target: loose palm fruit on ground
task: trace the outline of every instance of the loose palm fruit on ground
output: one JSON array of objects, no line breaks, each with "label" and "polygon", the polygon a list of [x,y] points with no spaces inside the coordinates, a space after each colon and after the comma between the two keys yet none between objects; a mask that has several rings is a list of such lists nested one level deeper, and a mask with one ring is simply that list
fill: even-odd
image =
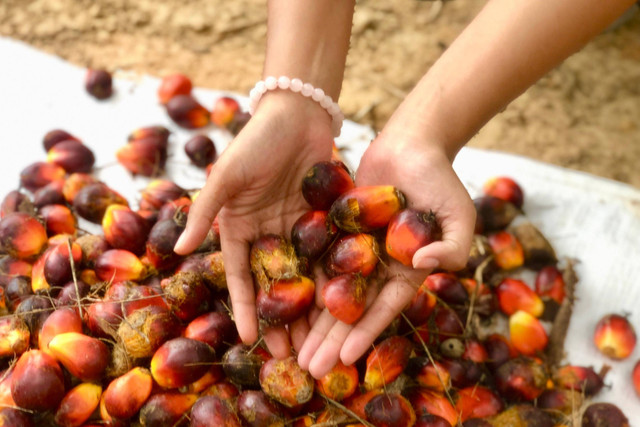
[{"label": "loose palm fruit on ground", "polygon": [[60,129],[53,129],[45,134],[43,138],[43,143],[44,151],[47,152],[55,145],[60,142],[68,140],[80,141],[79,139],[68,132],[64,130]]},{"label": "loose palm fruit on ground", "polygon": [[[73,204],[75,198],[82,188],[91,184],[95,184],[101,182],[92,175],[87,173],[72,173],[63,181],[62,192],[65,201],[70,204]],[[42,187],[41,191],[42,190],[47,187]],[[122,204],[126,204],[125,200]],[[48,184],[50,185],[54,183]]]},{"label": "loose palm fruit on ground", "polygon": [[518,279],[506,278],[496,287],[495,291],[497,296],[500,308],[506,315],[511,315],[520,310],[524,311],[536,317],[541,316],[544,310],[544,304],[538,295],[524,282]]},{"label": "loose palm fruit on ground", "polygon": [[209,113],[195,98],[190,95],[176,95],[169,100],[165,106],[168,114],[175,123],[183,128],[192,129],[200,128],[209,124],[210,118]]},{"label": "loose palm fruit on ground", "polygon": [[259,319],[268,325],[273,326],[281,326],[292,322],[305,314],[313,302],[315,295],[315,284],[311,279],[301,276],[290,279],[283,279],[275,281],[268,292],[259,287],[256,299],[256,306]]},{"label": "loose palm fruit on ground", "polygon": [[501,413],[489,419],[490,425],[500,427],[526,426],[545,427],[553,427],[556,425],[547,413],[529,404],[519,404],[510,407]]},{"label": "loose palm fruit on ground", "polygon": [[55,413],[55,420],[58,425],[68,427],[74,427],[79,426],[89,419],[92,414],[99,405],[102,392],[102,386],[90,383],[81,383],[66,393]]},{"label": "loose palm fruit on ground", "polygon": [[233,409],[229,407],[225,401],[217,397],[211,396],[205,396],[199,398],[191,408],[190,421],[189,427],[242,427],[237,415]]},{"label": "loose palm fruit on ground", "polygon": [[0,248],[6,253],[12,257],[20,259],[29,259],[35,257],[43,251],[47,243],[47,237],[45,228],[37,219],[27,214],[19,212],[15,212],[6,216],[0,220]]},{"label": "loose palm fruit on ground", "polygon": [[168,103],[175,95],[190,95],[192,88],[192,83],[189,77],[180,73],[176,73],[163,77],[158,88],[158,98],[160,103],[164,105]]},{"label": "loose palm fruit on ground", "polygon": [[129,171],[132,175],[140,175],[148,177],[158,176],[164,172],[167,158],[167,147],[166,142],[153,138],[145,138],[131,141],[119,149],[116,153],[116,157],[119,163]]},{"label": "loose palm fruit on ground", "polygon": [[224,96],[217,99],[212,109],[210,117],[212,122],[216,125],[224,128],[229,126],[233,121],[235,116],[240,110],[239,103],[233,98]]},{"label": "loose palm fruit on ground", "polygon": [[501,412],[504,408],[504,404],[498,395],[488,388],[481,386],[473,386],[458,390],[457,394],[456,407],[460,414],[460,420],[463,422],[471,418],[483,418],[495,415]]},{"label": "loose palm fruit on ground", "polygon": [[51,313],[44,322],[38,336],[38,346],[40,350],[54,357],[56,357],[49,348],[49,344],[52,339],[58,335],[63,333],[70,332],[82,333],[83,326],[81,317],[75,309],[70,308],[60,307]]},{"label": "loose palm fruit on ground", "polygon": [[54,247],[49,253],[44,262],[44,277],[49,285],[55,287],[59,287],[67,283],[73,279],[73,271],[77,269],[82,259],[82,251],[80,246],[75,243],[68,244],[60,244]]},{"label": "loose palm fruit on ground", "polygon": [[174,392],[166,392],[152,395],[143,406],[140,411],[139,421],[141,425],[151,427],[178,426],[187,425],[189,411],[198,398],[197,394],[185,394]]},{"label": "loose palm fruit on ground", "polygon": [[416,421],[416,414],[407,399],[398,394],[381,394],[371,399],[365,407],[365,412],[368,420],[377,426],[384,427],[412,427]]},{"label": "loose palm fruit on ground", "polygon": [[434,294],[428,290],[428,286],[426,281],[421,284],[412,300],[403,311],[404,316],[406,316],[407,320],[414,326],[418,326],[423,324],[426,322],[433,311],[436,305],[437,300]]},{"label": "loose palm fruit on ground", "polygon": [[162,281],[162,288],[164,292],[164,297],[167,303],[176,316],[181,320],[185,322],[191,321],[200,315],[209,311],[211,307],[211,293],[203,281],[202,277],[195,273],[185,272],[180,272]]},{"label": "loose palm fruit on ground", "polygon": [[418,417],[424,414],[432,414],[443,418],[453,426],[457,424],[459,417],[458,412],[445,395],[425,388],[413,388],[408,394],[409,401]]},{"label": "loose palm fruit on ground", "polygon": [[535,281],[535,287],[536,293],[540,296],[547,296],[554,300],[560,305],[563,301],[566,294],[565,287],[565,283],[561,272],[554,266],[546,266],[537,273]]},{"label": "loose palm fruit on ground", "polygon": [[129,280],[136,281],[144,277],[146,273],[146,268],[138,257],[131,252],[120,249],[111,249],[100,255],[96,261],[95,270],[97,275],[100,280],[110,282],[116,282]]},{"label": "loose palm fruit on ground", "polygon": [[52,204],[44,206],[39,209],[39,213],[43,220],[48,235],[51,236],[58,234],[64,234],[75,235],[77,228],[77,221],[75,216],[71,210],[66,206],[59,204]]},{"label": "loose palm fruit on ground", "polygon": [[197,380],[207,372],[211,364],[215,362],[215,354],[212,348],[203,342],[181,337],[177,337],[164,343],[155,353],[151,361],[151,372],[155,381],[161,386],[165,388],[178,388],[189,384]]},{"label": "loose palm fruit on ground", "polygon": [[283,236],[272,234],[268,234],[260,237],[253,243],[250,252],[250,262],[251,270],[260,288],[268,292],[273,282],[283,279],[293,279],[299,275],[299,261],[296,255],[293,245],[286,240]]},{"label": "loose palm fruit on ground", "polygon": [[295,249],[296,255],[312,260],[319,259],[327,250],[337,235],[338,229],[328,217],[328,211],[311,211],[302,215],[294,224],[291,231],[291,241]]},{"label": "loose palm fruit on ground", "polygon": [[465,304],[469,299],[469,294],[464,285],[460,282],[456,276],[450,273],[435,273],[430,275],[425,279],[425,283],[428,290],[433,293],[436,297],[449,304]]},{"label": "loose palm fruit on ground", "polygon": [[584,396],[580,391],[563,389],[546,389],[537,399],[537,406],[542,409],[569,415],[577,408],[581,407],[584,401]]},{"label": "loose palm fruit on ground", "polygon": [[206,343],[212,347],[215,351],[220,353],[230,345],[235,342],[238,336],[236,327],[230,316],[225,312],[210,312],[199,316],[189,323],[183,333],[186,338],[198,340]]},{"label": "loose palm fruit on ground", "polygon": [[184,230],[186,225],[186,214],[179,210],[172,219],[158,221],[151,229],[148,235],[146,243],[146,253],[148,261],[158,270],[168,270],[174,268],[183,257],[174,252],[173,249],[178,239]]},{"label": "loose palm fruit on ground", "polygon": [[216,149],[213,141],[207,135],[197,135],[186,141],[184,148],[186,154],[194,165],[203,168],[214,161],[216,156]]},{"label": "loose palm fruit on ground", "polygon": [[227,350],[222,358],[222,366],[225,373],[229,380],[235,384],[243,387],[254,388],[258,388],[260,385],[259,379],[260,371],[265,362],[271,358],[270,354],[260,347],[252,347],[242,344],[236,344]]},{"label": "loose palm fruit on ground", "polygon": [[84,381],[94,381],[101,378],[108,364],[110,352],[108,347],[101,340],[76,332],[67,332],[56,335],[50,342],[48,346],[49,350],[53,355],[71,374]]},{"label": "loose palm fruit on ground", "polygon": [[590,367],[568,365],[558,369],[553,376],[554,381],[558,387],[578,391],[583,393],[587,396],[591,396],[595,395],[603,388],[604,384],[603,378],[599,375]]},{"label": "loose palm fruit on ground", "polygon": [[371,186],[367,187],[356,187],[347,191],[338,197],[331,206],[329,215],[333,222],[341,229],[351,233],[358,233],[367,232],[387,226],[394,215],[405,207],[406,203],[404,195],[399,190],[392,186]]},{"label": "loose palm fruit on ground", "polygon": [[365,277],[372,273],[379,261],[379,246],[374,236],[367,234],[352,234],[343,237],[332,245],[325,261],[325,270],[330,277],[342,274],[359,273]]},{"label": "loose palm fruit on ground", "polygon": [[513,346],[518,352],[524,355],[532,356],[542,352],[546,347],[548,343],[548,337],[546,332],[540,321],[525,311],[518,311],[509,317],[509,321],[510,339]]},{"label": "loose palm fruit on ground", "polygon": [[147,236],[149,232],[149,228],[146,220],[133,211],[128,206],[115,204],[109,206],[106,211],[102,220],[102,227],[105,239],[114,248],[127,250],[139,255],[144,252]]},{"label": "loose palm fruit on ground", "polygon": [[111,381],[105,391],[103,397],[106,411],[113,417],[120,419],[127,419],[133,417],[147,400],[152,392],[153,380],[149,370],[137,366],[125,374]]},{"label": "loose palm fruit on ground", "polygon": [[33,192],[42,187],[54,181],[64,179],[66,172],[62,167],[48,162],[35,162],[26,167],[21,171],[20,178],[21,187]]},{"label": "loose palm fruit on ground", "polygon": [[427,213],[407,208],[396,213],[391,219],[388,226],[385,245],[387,254],[393,258],[408,266],[412,265],[413,256],[417,250],[435,241],[441,240],[442,236],[442,231],[433,212]]},{"label": "loose palm fruit on ground", "polygon": [[298,364],[295,357],[291,356],[287,358],[280,360],[273,358],[264,363],[260,371],[260,386],[267,396],[288,407],[294,407],[306,403],[312,398],[314,390],[314,378],[307,372],[302,370]]},{"label": "loose palm fruit on ground", "polygon": [[320,379],[316,380],[316,388],[320,394],[336,401],[341,401],[353,395],[357,391],[359,381],[357,368],[354,365],[346,366],[339,361],[332,369],[330,372]]},{"label": "loose palm fruit on ground", "polygon": [[30,350],[21,355],[13,370],[11,382],[11,395],[16,405],[27,410],[40,411],[54,410],[63,398],[65,389],[62,370],[54,358],[38,350]]},{"label": "loose palm fruit on ground", "polygon": [[413,349],[412,343],[406,338],[399,336],[392,336],[377,344],[368,356],[366,360],[366,370],[364,378],[364,385],[367,390],[372,390],[383,386],[393,381],[400,375],[407,365],[410,356]]},{"label": "loose palm fruit on ground", "polygon": [[89,184],[83,187],[78,191],[73,200],[73,207],[79,216],[93,223],[100,224],[107,209],[110,205],[115,204],[128,205],[128,202],[119,194],[103,183],[99,182],[97,183]]},{"label": "loose palm fruit on ground", "polygon": [[549,265],[556,265],[558,261],[554,249],[544,236],[533,224],[526,222],[511,228],[510,230],[522,247],[524,255],[524,264],[528,267],[537,270]]},{"label": "loose palm fruit on ground", "polygon": [[513,179],[502,176],[490,178],[483,185],[483,191],[485,195],[492,196],[510,202],[519,209],[521,209],[524,201],[524,194],[521,188]]},{"label": "loose palm fruit on ground", "polygon": [[66,200],[63,191],[65,183],[68,179],[66,180],[55,180],[35,191],[33,195],[33,205],[41,209],[43,207],[49,205],[61,205],[66,204]]},{"label": "loose palm fruit on ground", "polygon": [[12,317],[0,317],[0,357],[10,356],[11,357],[18,356],[24,352],[29,348],[30,338],[30,332],[28,327],[24,321],[18,317],[10,316]]},{"label": "loose palm fruit on ground", "polygon": [[609,403],[600,402],[589,405],[583,414],[582,421],[582,426],[585,427],[629,427],[629,422],[626,416],[622,412],[621,410],[614,405]]},{"label": "loose palm fruit on ground", "polygon": [[126,351],[129,356],[135,358],[140,358],[151,357],[160,346],[165,342],[180,335],[181,327],[179,320],[166,308],[162,308],[158,306],[148,306],[134,311],[126,317],[126,321],[121,322],[117,331],[118,336]]},{"label": "loose palm fruit on ground", "polygon": [[539,396],[545,390],[547,383],[547,376],[544,366],[536,360],[525,357],[519,357],[507,361],[500,366],[495,373],[496,385],[501,394],[511,400],[518,400],[531,401]]},{"label": "loose palm fruit on ground", "polygon": [[96,99],[103,100],[111,97],[113,91],[111,74],[107,71],[103,69],[88,69],[85,78],[85,88],[88,93]]},{"label": "loose palm fruit on ground", "polygon": [[328,161],[317,163],[308,171],[302,182],[302,194],[304,198],[314,210],[329,210],[336,199],[342,194],[349,190],[353,189],[355,185],[348,171],[342,162]]},{"label": "loose palm fruit on ground", "polygon": [[496,264],[503,270],[511,270],[520,267],[524,264],[524,254],[522,246],[513,234],[506,231],[499,231],[488,236],[488,241],[494,255]]},{"label": "loose palm fruit on ground", "polygon": [[430,414],[423,414],[417,418],[416,423],[413,427],[451,427],[451,424],[445,419],[439,416]]},{"label": "loose palm fruit on ground", "polygon": [[[7,194],[4,198],[0,206],[0,219],[3,218],[9,214],[16,212],[21,212],[29,214],[35,213],[34,204],[27,195],[16,190],[14,190]],[[61,180],[57,180],[47,185],[61,182]]]},{"label": "loose palm fruit on ground", "polygon": [[366,292],[367,284],[365,279],[358,274],[344,274],[335,277],[327,282],[323,287],[321,293],[325,308],[337,319],[346,324],[353,324],[361,317],[365,310],[366,306]]},{"label": "loose palm fruit on ground", "polygon": [[274,427],[283,427],[287,424],[287,419],[282,410],[276,403],[270,400],[264,392],[260,391],[246,390],[241,393],[237,400],[237,406],[238,412],[242,419],[251,427],[261,427],[265,426]]},{"label": "loose palm fruit on ground", "polygon": [[0,425],[4,426],[21,427],[33,427],[36,425],[32,419],[31,415],[21,410],[9,407],[5,407],[0,410]]},{"label": "loose palm fruit on ground", "polygon": [[598,323],[595,328],[593,340],[599,351],[610,358],[619,360],[627,358],[633,351],[635,347],[637,339],[635,331],[633,327],[626,317],[615,314],[610,314],[603,317]]},{"label": "loose palm fruit on ground", "polygon": [[69,140],[60,142],[50,149],[47,154],[47,161],[63,168],[68,173],[82,172],[83,173],[90,172],[95,162],[95,157],[91,149],[77,141]]},{"label": "loose palm fruit on ground", "polygon": [[172,181],[165,179],[155,179],[149,183],[141,193],[142,199],[140,203],[142,209],[144,203],[147,208],[157,210],[161,208],[166,203],[180,198],[187,194],[186,190],[176,184]]}]

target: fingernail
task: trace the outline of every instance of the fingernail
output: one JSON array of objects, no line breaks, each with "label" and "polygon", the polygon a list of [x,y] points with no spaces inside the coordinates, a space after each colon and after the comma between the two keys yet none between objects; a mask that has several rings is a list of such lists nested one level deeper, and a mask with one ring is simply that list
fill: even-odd
[{"label": "fingernail", "polygon": [[413,259],[413,266],[415,269],[419,269],[432,270],[439,266],[439,262],[437,259],[429,257],[415,259]]},{"label": "fingernail", "polygon": [[180,253],[180,248],[181,250],[184,245],[186,240],[186,233],[183,231],[181,235],[179,237],[173,249],[175,253]]}]

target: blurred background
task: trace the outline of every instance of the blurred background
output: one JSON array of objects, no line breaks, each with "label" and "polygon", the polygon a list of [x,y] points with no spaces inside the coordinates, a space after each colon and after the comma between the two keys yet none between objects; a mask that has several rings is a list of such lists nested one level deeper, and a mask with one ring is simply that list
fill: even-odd
[{"label": "blurred background", "polygon": [[[133,71],[161,77],[169,73],[182,72],[190,76],[196,86],[247,93],[261,75],[266,32],[266,1],[257,0],[1,0],[0,5],[0,35],[22,40],[42,50],[59,56],[79,66],[101,68],[117,73]],[[489,123],[468,145],[515,153],[624,182],[640,187],[640,19],[640,13],[630,13],[626,19],[598,37],[531,88]],[[351,47],[340,103],[348,118],[380,129],[406,94],[486,2],[478,0],[430,1],[400,0],[360,0],[356,6]]]}]

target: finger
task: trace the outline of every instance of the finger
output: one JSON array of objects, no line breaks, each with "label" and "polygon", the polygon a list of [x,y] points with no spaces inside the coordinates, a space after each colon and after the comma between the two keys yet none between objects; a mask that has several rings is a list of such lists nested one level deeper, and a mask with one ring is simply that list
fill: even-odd
[{"label": "finger", "polygon": [[315,303],[318,308],[324,309],[324,301],[322,297],[322,289],[328,280],[329,280],[320,264],[319,263],[314,266],[314,271],[315,293],[316,293],[315,298]]},{"label": "finger", "polygon": [[326,336],[337,321],[326,309],[321,312],[313,326],[309,332],[299,352],[298,359],[298,363],[301,368],[305,370],[309,370],[309,365],[317,349],[319,348]]},{"label": "finger", "polygon": [[325,376],[336,364],[340,357],[341,349],[353,327],[354,326],[337,321],[328,333],[318,349],[315,353],[309,365],[309,372],[314,378],[319,379]]},{"label": "finger", "polygon": [[295,351],[299,353],[310,330],[309,324],[306,318],[303,317],[290,324],[289,329],[289,334],[291,339],[291,343]]},{"label": "finger", "polygon": [[281,327],[267,327],[263,329],[263,337],[266,345],[273,356],[278,359],[283,359],[289,357],[291,353],[291,345],[289,341],[289,335],[285,328]]},{"label": "finger", "polygon": [[323,310],[317,307],[311,307],[307,315],[307,322],[310,328],[314,326],[317,320],[321,314]]},{"label": "finger", "polygon": [[340,353],[340,358],[345,365],[350,365],[356,362],[370,347],[373,342],[380,334],[395,318],[411,300],[415,294],[417,288],[405,278],[397,276],[389,281],[382,289],[377,297],[361,319],[357,323],[346,339]]}]

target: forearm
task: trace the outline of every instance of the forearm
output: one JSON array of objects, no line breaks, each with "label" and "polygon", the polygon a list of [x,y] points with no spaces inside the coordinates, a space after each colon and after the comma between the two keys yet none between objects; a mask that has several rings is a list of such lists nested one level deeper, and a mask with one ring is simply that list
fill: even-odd
[{"label": "forearm", "polygon": [[417,139],[438,140],[445,148],[450,158],[491,118],[546,73],[597,35],[629,7],[633,4],[634,0],[559,0],[555,1],[525,0],[491,0],[420,81],[391,120],[411,123],[399,123],[400,128],[410,129]]},{"label": "forearm", "polygon": [[268,0],[268,30],[266,56],[264,68],[264,77],[284,75],[298,78],[322,89],[335,100],[339,98],[349,44],[354,6],[354,0]]}]

